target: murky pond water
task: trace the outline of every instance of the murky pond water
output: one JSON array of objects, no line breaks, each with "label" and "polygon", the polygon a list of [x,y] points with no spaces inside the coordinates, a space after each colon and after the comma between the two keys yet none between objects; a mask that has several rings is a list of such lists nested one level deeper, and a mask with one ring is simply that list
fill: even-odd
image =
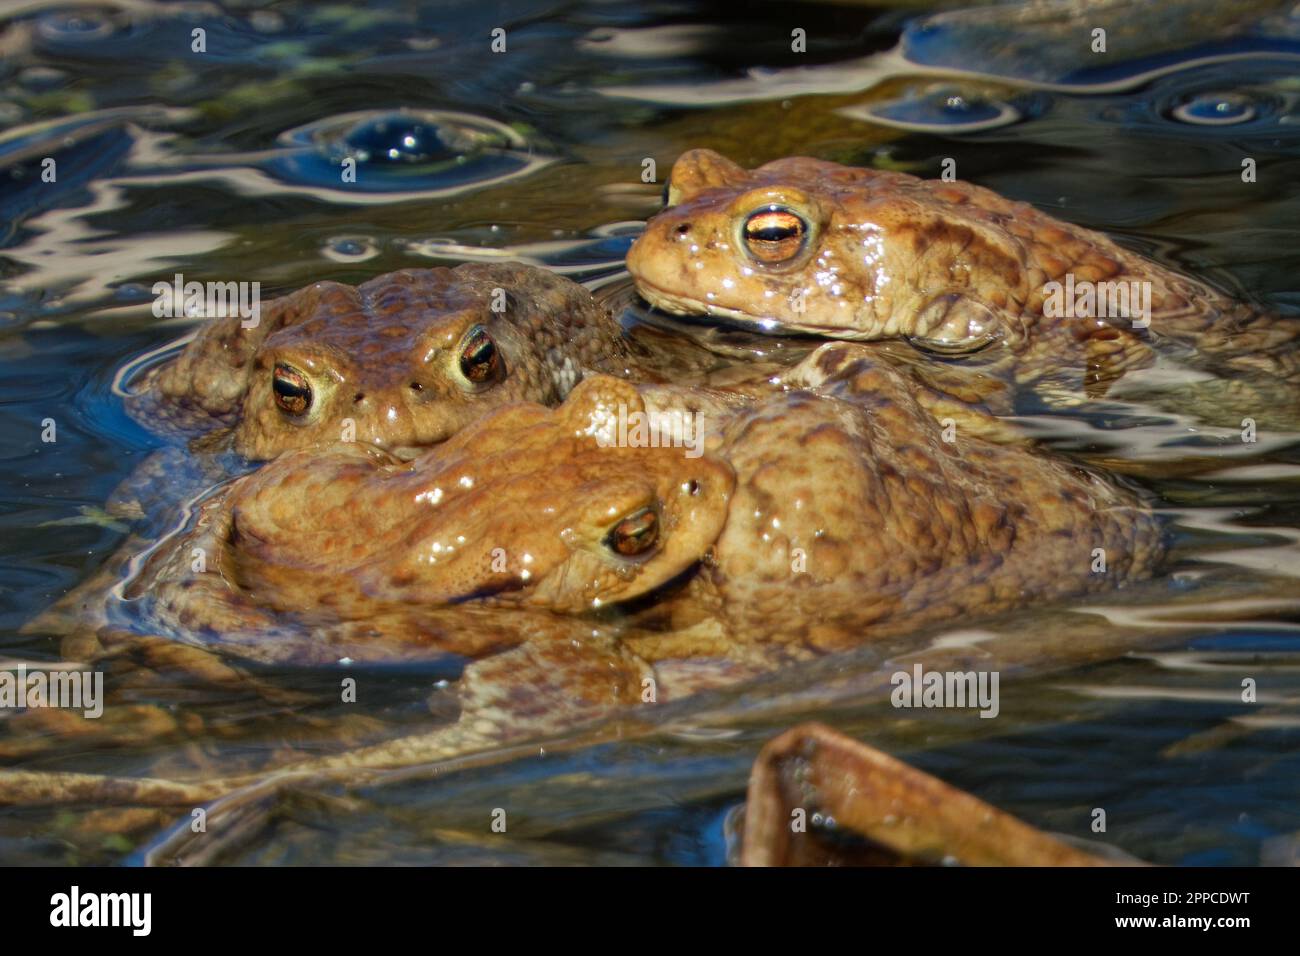
[{"label": "murky pond water", "polygon": [[[353,283],[393,269],[503,258],[539,263],[602,288],[627,307],[624,320],[676,326],[631,300],[621,261],[641,222],[656,211],[668,166],[687,147],[712,147],[747,167],[791,154],[936,176],[950,157],[963,177],[1110,235],[1161,262],[1287,314],[1300,314],[1300,46],[1294,21],[1260,34],[1204,34],[1184,52],[1153,49],[1132,69],[1053,68],[1068,82],[1044,82],[1018,56],[927,34],[914,37],[917,65],[887,54],[916,10],[862,5],[519,2],[357,5],[126,2],[26,5],[0,22],[0,658],[55,661],[56,643],[18,628],[105,563],[128,532],[102,510],[111,491],[160,443],[126,416],[113,386],[120,370],[176,338],[189,323],[153,317],[151,286],[180,272],[195,280],[258,281],[266,299],[323,278]],[[217,858],[247,862],[493,862],[722,864],[727,858],[726,816],[742,800],[748,768],[762,742],[800,718],[816,715],[1046,829],[1101,840],[1154,863],[1248,864],[1295,859],[1300,832],[1300,436],[1266,431],[1250,446],[1235,431],[1165,411],[1025,404],[1022,417],[1056,448],[1125,467],[1169,515],[1176,539],[1169,573],[1137,596],[1063,613],[1019,614],[999,627],[1058,648],[1099,635],[1112,652],[1035,668],[1003,691],[1001,719],[898,711],[852,684],[889,658],[882,648],[672,709],[649,734],[616,734],[354,792],[294,792],[261,809],[263,826]],[[156,733],[25,736],[0,730],[4,766],[113,774],[198,775],[294,748],[313,753],[409,731],[439,716],[429,686],[453,675],[430,666],[374,669],[360,705],[338,705],[336,670],[268,674],[310,701],[287,709],[227,689],[143,686],[132,701],[166,716]],[[168,811],[24,808],[0,811],[0,863],[136,861],[176,817]],[[732,355],[774,344],[687,328]],[[511,809],[510,840],[490,837],[487,816],[500,805]],[[361,157],[356,184],[339,183],[338,161]],[[493,29],[506,29],[507,50],[490,52]],[[1090,833],[1096,807],[1106,810],[1106,833]],[[43,159],[57,161],[57,181],[42,183]],[[1242,183],[1242,158],[1255,161],[1256,182]],[[807,52],[791,50],[794,29],[806,30]],[[1151,639],[1177,619],[1176,641]],[[1243,679],[1255,682],[1256,701],[1242,701]]]}]

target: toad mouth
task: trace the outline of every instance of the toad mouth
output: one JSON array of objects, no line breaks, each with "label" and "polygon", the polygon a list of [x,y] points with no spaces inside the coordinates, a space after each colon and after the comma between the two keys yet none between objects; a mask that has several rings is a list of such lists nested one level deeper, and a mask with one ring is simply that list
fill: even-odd
[{"label": "toad mouth", "polygon": [[775,318],[770,316],[756,316],[731,308],[690,299],[669,291],[641,278],[635,278],[637,291],[648,304],[670,314],[685,316],[709,316],[725,319],[767,334],[787,335],[793,332],[799,332],[822,336],[867,341],[879,337],[869,332],[860,332],[832,325],[821,325]]}]

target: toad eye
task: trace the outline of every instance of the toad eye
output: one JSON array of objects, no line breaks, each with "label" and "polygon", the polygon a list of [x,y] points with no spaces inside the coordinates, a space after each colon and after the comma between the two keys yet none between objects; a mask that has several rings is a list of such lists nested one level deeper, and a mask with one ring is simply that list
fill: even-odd
[{"label": "toad eye", "polygon": [[494,381],[499,378],[501,369],[501,360],[498,348],[491,337],[482,326],[475,326],[465,336],[460,347],[459,366],[461,373],[468,382],[478,385]]},{"label": "toad eye", "polygon": [[782,206],[770,205],[750,214],[744,223],[743,238],[747,250],[752,257],[761,262],[770,263],[780,263],[792,259],[802,249],[809,230],[806,220],[794,212]]},{"label": "toad eye", "polygon": [[272,386],[275,402],[279,408],[288,414],[296,417],[305,414],[311,407],[313,396],[311,385],[306,376],[297,370],[285,364],[277,364],[273,371]]},{"label": "toad eye", "polygon": [[645,554],[657,543],[659,532],[659,514],[653,507],[645,507],[621,519],[607,534],[604,542],[613,552],[622,557],[635,557]]}]

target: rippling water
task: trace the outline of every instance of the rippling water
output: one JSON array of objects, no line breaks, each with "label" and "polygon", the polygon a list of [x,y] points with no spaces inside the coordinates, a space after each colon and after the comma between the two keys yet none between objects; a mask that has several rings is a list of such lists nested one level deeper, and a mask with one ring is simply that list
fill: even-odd
[{"label": "rippling water", "polygon": [[[1024,56],[1025,47],[990,49],[980,37],[908,28],[908,59],[893,48],[916,10],[863,5],[472,3],[369,3],[365,7],[132,2],[87,5],[30,3],[0,20],[0,657],[54,659],[55,646],[17,633],[21,624],[106,561],[126,532],[100,510],[107,496],[157,442],[124,416],[111,386],[121,367],[178,336],[188,324],[152,318],[150,285],[172,277],[259,281],[266,297],[324,278],[354,282],[391,269],[497,257],[537,262],[626,296],[620,264],[637,224],[657,209],[664,175],[682,149],[707,145],[748,166],[793,153],[937,176],[943,158],[957,156],[962,176],[1111,235],[1152,257],[1283,312],[1299,313],[1300,24],[1280,13],[1254,28],[1185,36],[1183,51],[1127,46],[1132,58],[1102,71]],[[1105,407],[1025,409],[1027,422],[1063,450],[1126,461],[1177,524],[1176,577],[1141,601],[1107,610],[1113,632],[1158,630],[1187,582],[1231,568],[1218,587],[1183,594],[1177,611],[1194,633],[1171,649],[1143,650],[1021,681],[992,728],[951,713],[903,718],[880,702],[830,690],[824,674],[785,676],[761,692],[720,695],[668,717],[654,737],[527,756],[431,781],[412,780],[351,795],[309,794],[285,798],[272,828],[228,857],[251,862],[485,861],[723,863],[725,816],[741,800],[748,767],[761,743],[800,716],[817,714],[1044,828],[1080,834],[1094,806],[1108,810],[1108,842],[1155,863],[1249,864],[1293,858],[1300,825],[1300,697],[1300,455],[1292,435],[1265,441],[1247,453],[1189,415],[1124,415]],[[159,774],[278,747],[284,737],[319,748],[427,724],[429,683],[447,675],[396,668],[385,672],[383,702],[354,719],[323,704],[293,718],[212,693],[178,695],[172,712],[198,714],[205,729],[125,742],[75,741],[5,758],[27,767]],[[169,820],[163,814],[117,823],[31,808],[0,813],[0,862],[130,861]],[[519,810],[508,847],[480,841],[483,814],[509,792]],[[1073,626],[1025,614],[1007,625],[1033,635]],[[705,332],[713,345],[740,353],[774,343]],[[336,165],[343,154],[361,156],[356,186],[341,187]],[[1237,173],[1243,155],[1257,160],[1259,184],[1244,191]],[[1260,704],[1240,702],[1241,676],[1258,681]],[[328,673],[293,676],[295,686],[337,686]],[[57,185],[40,183],[42,158],[57,160]],[[791,52],[790,30],[807,30],[807,53]],[[495,27],[507,29],[507,52],[488,51]],[[57,421],[58,442],[41,442],[44,419]],[[191,52],[194,28],[206,30],[206,53]],[[645,160],[655,161],[659,183],[642,182]],[[871,669],[869,650],[842,670]],[[648,317],[628,301],[628,322]]]}]

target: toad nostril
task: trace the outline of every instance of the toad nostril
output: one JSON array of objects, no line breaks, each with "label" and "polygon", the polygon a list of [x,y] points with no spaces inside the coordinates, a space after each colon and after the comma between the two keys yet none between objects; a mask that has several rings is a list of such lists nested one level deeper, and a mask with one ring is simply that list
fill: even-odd
[{"label": "toad nostril", "polygon": [[679,237],[685,236],[690,232],[692,227],[690,223],[681,223],[675,229],[675,234]]},{"label": "toad nostril", "polygon": [[360,403],[365,400],[365,394],[361,392],[357,392],[354,397],[354,403]]}]

